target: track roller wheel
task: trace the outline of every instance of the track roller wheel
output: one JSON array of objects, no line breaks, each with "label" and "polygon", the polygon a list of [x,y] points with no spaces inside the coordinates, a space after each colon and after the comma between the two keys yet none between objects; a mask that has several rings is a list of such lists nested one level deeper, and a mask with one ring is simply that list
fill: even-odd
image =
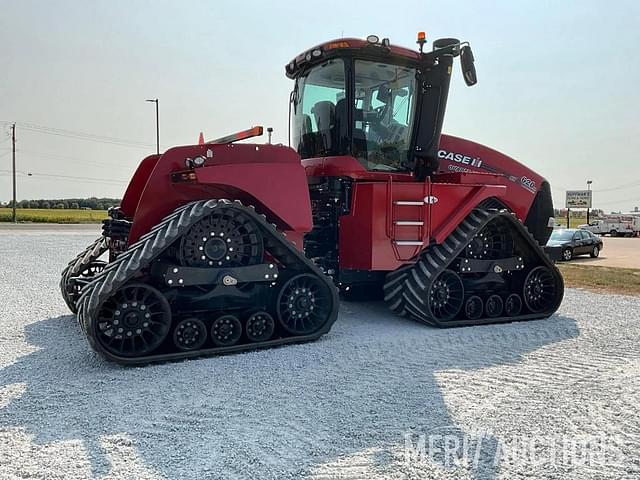
[{"label": "track roller wheel", "polygon": [[431,285],[428,292],[428,304],[434,318],[439,321],[448,321],[454,319],[458,314],[462,308],[464,295],[464,288],[461,279],[454,271],[446,269],[442,272]]},{"label": "track roller wheel", "polygon": [[214,343],[218,346],[231,346],[237,343],[241,336],[242,332],[242,326],[240,320],[233,315],[223,315],[215,320],[211,328],[211,336]]},{"label": "track roller wheel", "polygon": [[332,293],[327,285],[315,276],[310,274],[300,274],[289,279],[283,286],[279,293],[277,300],[277,316],[280,323],[285,330],[294,335],[306,335],[314,333],[324,325],[331,315],[334,306]]},{"label": "track roller wheel", "polygon": [[131,283],[122,287],[104,302],[98,313],[95,325],[95,331],[98,342],[109,352],[116,355],[126,357],[133,357],[142,356],[152,352],[162,344],[169,332],[171,323],[171,311],[169,303],[161,292],[146,284],[140,283]]},{"label": "track roller wheel", "polygon": [[240,212],[232,210],[216,212],[194,224],[181,239],[178,254],[178,259],[182,265],[197,267],[232,267],[254,265],[262,262],[263,256],[263,240],[261,232],[252,219]]},{"label": "track roller wheel", "polygon": [[508,295],[504,303],[504,310],[506,315],[512,317],[510,316],[515,316],[519,315],[522,309],[522,301],[521,296],[515,293],[511,293],[513,294]]},{"label": "track roller wheel", "polygon": [[484,305],[482,300],[478,295],[473,295],[468,298],[465,303],[464,309],[465,317],[471,320],[476,320],[480,318],[484,310]]},{"label": "track roller wheel", "polygon": [[247,338],[251,341],[258,342],[268,340],[273,334],[275,327],[275,323],[273,317],[265,311],[258,311],[249,316],[247,320],[245,330]]},{"label": "track roller wheel", "polygon": [[513,253],[514,243],[512,234],[504,223],[500,221],[492,221],[476,234],[466,246],[464,252],[466,258],[481,259],[496,259],[511,256]]},{"label": "track roller wheel", "polygon": [[523,290],[523,296],[525,305],[534,313],[538,313],[543,311],[551,306],[556,294],[556,290],[557,286],[554,277],[548,268],[543,266],[539,266],[530,271],[525,280]]},{"label": "track roller wheel", "polygon": [[175,346],[180,350],[184,351],[197,350],[203,345],[207,337],[207,329],[203,321],[197,318],[187,318],[178,323],[178,324],[174,330],[173,339]]},{"label": "track roller wheel", "polygon": [[503,310],[503,299],[498,295],[494,294],[489,296],[485,303],[485,312],[488,317],[493,318],[497,317],[501,315]]}]

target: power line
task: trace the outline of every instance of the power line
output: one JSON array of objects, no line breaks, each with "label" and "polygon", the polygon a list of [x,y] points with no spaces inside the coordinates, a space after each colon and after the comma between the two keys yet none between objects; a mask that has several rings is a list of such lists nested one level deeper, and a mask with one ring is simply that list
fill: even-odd
[{"label": "power line", "polygon": [[614,187],[604,189],[594,190],[592,191],[597,192],[607,192],[617,190],[626,189],[635,187],[640,186],[640,181],[636,180],[636,181],[630,183],[624,184]]},{"label": "power line", "polygon": [[[617,186],[601,189],[593,189],[592,192],[598,193],[614,191],[618,190],[631,188],[635,187],[640,186],[640,179],[632,182],[623,184]],[[565,192],[571,189],[567,189],[559,185],[555,186],[557,187],[551,186],[552,190]]]},{"label": "power line", "polygon": [[135,165],[130,165],[107,163],[96,162],[89,160],[84,159],[77,157],[71,157],[64,155],[54,154],[47,152],[43,152],[35,151],[27,149],[17,149],[18,152],[22,152],[26,153],[30,156],[32,155],[45,158],[59,159],[63,160],[72,161],[69,163],[75,163],[83,165],[87,165],[102,166],[110,168],[114,167],[117,168],[121,168],[130,170],[135,168]]},{"label": "power line", "polygon": [[[140,148],[146,148],[155,146],[150,143],[140,141],[107,136],[78,131],[62,129],[24,122],[15,123],[24,130],[51,135],[64,137],[101,143]],[[11,122],[1,122],[8,125]]]},{"label": "power line", "polygon": [[88,137],[77,136],[64,134],[55,132],[51,132],[42,130],[32,129],[27,127],[21,126],[22,130],[30,131],[40,133],[67,138],[72,138],[72,139],[88,141],[96,143],[106,144],[136,148],[146,149],[149,147],[144,145],[132,144],[122,142],[103,140],[95,139]]},{"label": "power line", "polygon": [[[117,180],[112,180],[89,177],[64,175],[33,172],[17,171],[17,173],[23,176],[31,176],[36,178],[41,177],[45,177],[61,179],[76,180],[80,180],[100,183],[111,184],[116,184],[120,185],[129,183],[127,181]],[[12,172],[9,170],[0,170],[4,175],[8,175]]]},{"label": "power line", "polygon": [[640,201],[640,197],[636,197],[638,198],[630,198],[632,199],[627,198],[618,200],[607,201],[603,202],[598,202],[598,205],[602,205],[619,204],[625,203],[626,204],[631,202],[635,202]]},{"label": "power line", "polygon": [[121,138],[89,133],[80,131],[70,130],[51,127],[24,122],[17,122],[17,125],[26,128],[68,135],[87,137],[99,140],[114,141],[114,142],[127,143],[144,146],[154,146],[150,143],[141,141]]}]

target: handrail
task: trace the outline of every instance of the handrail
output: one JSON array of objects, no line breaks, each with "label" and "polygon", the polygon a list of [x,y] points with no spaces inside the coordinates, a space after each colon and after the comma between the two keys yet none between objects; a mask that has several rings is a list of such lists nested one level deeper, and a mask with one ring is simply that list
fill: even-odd
[{"label": "handrail", "polygon": [[213,140],[205,142],[207,144],[229,144],[238,141],[246,139],[263,135],[263,126],[257,126],[250,129],[242,131],[232,134]]}]

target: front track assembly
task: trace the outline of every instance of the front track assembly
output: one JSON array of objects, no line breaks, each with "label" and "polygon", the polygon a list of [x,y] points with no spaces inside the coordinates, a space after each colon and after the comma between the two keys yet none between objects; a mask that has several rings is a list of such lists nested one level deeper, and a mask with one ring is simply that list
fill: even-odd
[{"label": "front track assembly", "polygon": [[106,238],[102,236],[97,239],[67,265],[61,275],[61,279],[59,284],[62,296],[69,309],[74,313],[77,313],[76,302],[80,296],[81,288],[92,278],[103,270],[107,263],[97,259],[107,251]]},{"label": "front track assembly", "polygon": [[83,289],[77,304],[79,322],[92,348],[108,359],[123,364],[136,364],[247,350],[313,340],[328,332],[337,316],[338,296],[333,283],[262,215],[237,201],[210,200],[189,203],[171,214],[95,276]]},{"label": "front track assembly", "polygon": [[385,299],[392,311],[430,325],[441,327],[468,325],[547,318],[557,310],[563,297],[564,286],[561,274],[526,228],[510,212],[494,210],[474,209],[442,244],[431,246],[421,253],[416,262],[389,273],[384,286]]}]

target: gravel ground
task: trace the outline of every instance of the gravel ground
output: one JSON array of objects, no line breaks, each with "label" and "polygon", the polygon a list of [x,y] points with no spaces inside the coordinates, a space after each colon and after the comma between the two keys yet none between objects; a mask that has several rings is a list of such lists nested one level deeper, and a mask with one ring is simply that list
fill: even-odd
[{"label": "gravel ground", "polygon": [[640,299],[569,290],[558,314],[545,321],[438,331],[392,316],[381,303],[344,304],[334,330],[318,342],[257,352],[128,369],[109,364],[90,352],[73,318],[69,316],[57,290],[59,273],[68,260],[95,237],[88,232],[0,231],[0,471],[0,478],[74,479],[79,478],[119,479],[416,478],[640,478],[640,384],[639,325]]}]

